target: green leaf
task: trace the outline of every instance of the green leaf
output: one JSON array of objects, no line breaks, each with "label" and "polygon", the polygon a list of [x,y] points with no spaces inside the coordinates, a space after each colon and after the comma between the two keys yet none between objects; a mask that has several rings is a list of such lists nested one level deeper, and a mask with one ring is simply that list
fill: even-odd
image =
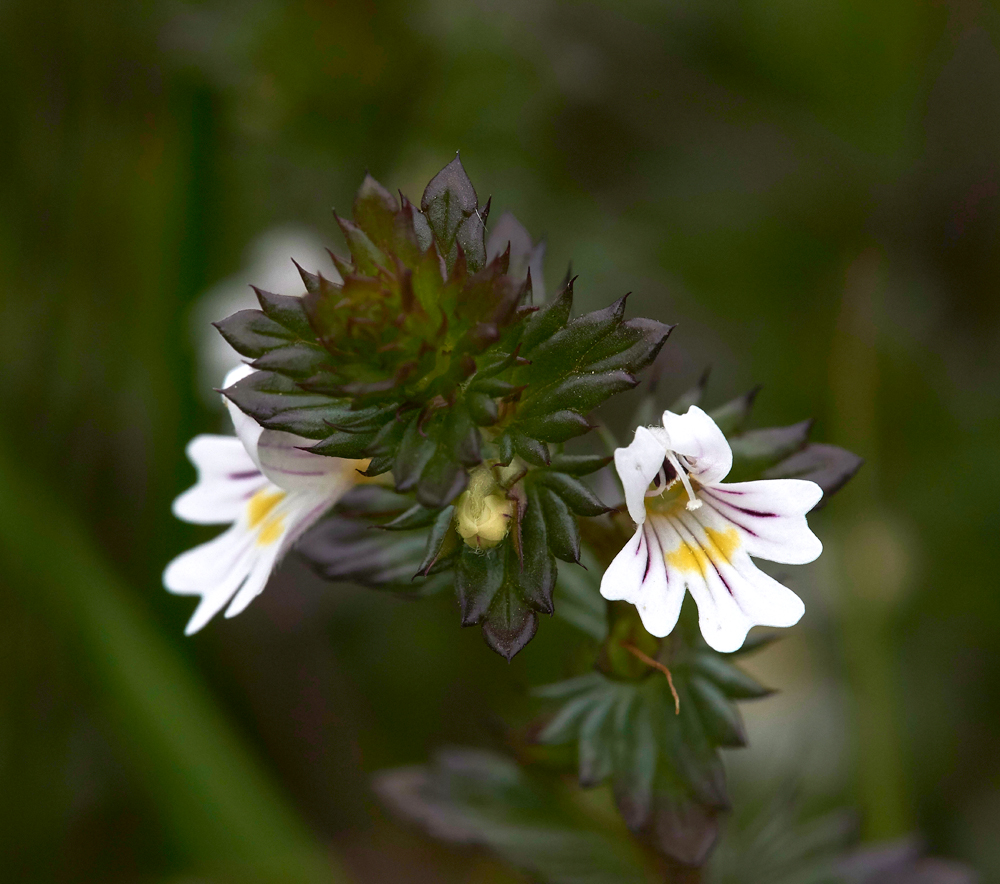
[{"label": "green leaf", "polygon": [[597,471],[612,462],[613,457],[605,455],[575,455],[555,454],[551,456],[550,465],[552,471],[567,474],[571,476],[583,476]]},{"label": "green leaf", "polygon": [[274,372],[258,371],[243,378],[222,392],[239,408],[267,428],[286,431],[309,438],[322,439],[330,434],[330,427],[346,417],[350,410],[347,404],[342,401],[331,400],[328,396],[306,393],[292,380]]},{"label": "green leaf", "polygon": [[427,508],[419,504],[414,504],[398,516],[380,527],[386,530],[409,530],[427,527],[433,524],[439,514],[439,510]]},{"label": "green leaf", "polygon": [[377,247],[386,251],[393,251],[395,244],[396,217],[399,207],[395,197],[369,174],[367,174],[355,198],[353,212],[356,224]]},{"label": "green leaf", "polygon": [[[717,835],[717,816],[728,804],[719,747],[745,745],[746,737],[740,716],[721,686],[725,684],[738,694],[760,696],[758,686],[704,645],[688,645],[680,634],[668,645],[673,651],[669,664],[679,699],[677,714],[669,683],[662,673],[648,666],[638,678],[614,678],[595,672],[536,690],[535,694],[553,701],[559,708],[540,731],[539,741],[550,746],[570,742],[577,744],[581,784],[595,784],[610,777],[617,803],[628,826],[650,840],[662,852],[685,864],[703,863]],[[596,575],[578,596],[584,599],[600,599]]]},{"label": "green leaf", "polygon": [[445,506],[455,499],[466,487],[468,480],[468,475],[463,467],[446,448],[439,446],[422,471],[416,489],[417,502],[429,508],[435,508]]},{"label": "green leaf", "polygon": [[454,513],[454,506],[448,506],[440,511],[433,524],[426,545],[424,556],[416,572],[425,575],[431,573],[439,563],[445,560],[457,550],[459,543],[457,534],[452,524]]},{"label": "green leaf", "polygon": [[[517,426],[523,431],[522,435],[532,439],[558,444],[585,433],[595,426],[579,413],[571,410],[560,410],[541,417],[519,420]],[[545,463],[540,456],[531,462],[537,463]]]},{"label": "green leaf", "polygon": [[694,655],[691,664],[692,669],[711,680],[728,697],[734,699],[754,699],[769,696],[773,691],[761,685],[752,677],[739,668],[728,662],[726,658],[706,648],[705,652]]},{"label": "green leaf", "polygon": [[707,735],[714,745],[729,747],[744,747],[747,742],[746,731],[738,711],[729,701],[727,697],[715,683],[702,676],[696,674],[691,676],[690,681],[692,696],[700,714]]},{"label": "green leaf", "polygon": [[460,250],[463,253],[470,269],[475,272],[485,264],[485,228],[478,212],[478,196],[457,154],[454,159],[432,179],[425,190],[421,200],[421,209],[435,238],[439,243],[449,269],[455,264]]},{"label": "green leaf", "polygon": [[580,535],[576,520],[562,499],[550,490],[543,487],[538,489],[536,500],[540,503],[546,526],[546,533],[548,545],[556,557],[571,563],[579,563],[580,551]]},{"label": "green leaf", "polygon": [[369,238],[362,229],[352,222],[335,214],[335,218],[346,240],[351,253],[352,261],[359,273],[369,277],[376,277],[381,268],[390,269],[390,262],[386,256]]},{"label": "green leaf", "polygon": [[533,638],[537,629],[538,618],[536,613],[525,599],[514,588],[511,581],[502,592],[497,593],[482,626],[483,636],[490,647],[509,661]]},{"label": "green leaf", "polygon": [[287,346],[272,349],[256,359],[251,364],[254,369],[278,372],[292,379],[304,381],[321,374],[328,364],[329,354],[324,350],[316,345],[303,342],[295,342]]},{"label": "green leaf", "polygon": [[418,415],[414,415],[407,425],[394,461],[393,473],[398,491],[407,491],[415,488],[425,467],[433,456],[437,447],[435,441],[423,432]]},{"label": "green leaf", "polygon": [[522,554],[520,560],[516,562],[516,554],[511,550],[510,566],[518,568],[517,577],[526,601],[541,613],[553,613],[553,596],[558,568],[551,550],[553,541],[547,515],[537,494],[530,487],[527,492],[527,505],[520,525]]},{"label": "green leaf", "polygon": [[557,466],[554,462],[551,469],[539,471],[533,474],[533,480],[556,493],[577,515],[590,517],[597,516],[609,511],[608,507],[604,505],[600,501],[587,485],[577,479],[557,470]]},{"label": "green leaf", "polygon": [[730,439],[734,462],[732,477],[727,481],[736,481],[757,476],[764,470],[776,464],[804,446],[813,422],[808,420],[789,426],[751,430]]},{"label": "green leaf", "polygon": [[504,561],[506,551],[504,546],[488,550],[476,550],[464,545],[459,553],[455,573],[455,584],[460,607],[463,626],[469,626],[480,622],[486,617],[494,600],[504,581],[505,572]]},{"label": "green leaf", "polygon": [[551,301],[543,306],[528,319],[520,339],[521,348],[527,353],[532,351],[542,343],[563,328],[568,321],[573,301],[573,280],[570,280],[558,295]]},{"label": "green leaf", "polygon": [[462,749],[451,749],[438,753],[433,766],[401,768],[380,773],[375,782],[376,792],[394,813],[424,829],[431,837],[463,846],[476,844],[488,849],[510,865],[547,884],[653,884],[663,876],[649,866],[640,849],[625,834],[581,812],[582,803],[556,780],[530,776],[511,761],[490,752]]},{"label": "green leaf", "polygon": [[511,433],[510,436],[514,451],[528,463],[537,466],[547,466],[550,462],[550,457],[548,449],[544,443],[525,435],[518,433]]},{"label": "green leaf", "polygon": [[220,321],[213,323],[225,340],[241,355],[253,358],[259,357],[276,347],[283,347],[295,340],[295,335],[283,326],[274,321],[258,310],[249,309],[240,311]]},{"label": "green leaf", "polygon": [[[311,341],[314,337],[314,333],[310,325],[301,297],[276,294],[268,292],[253,286],[254,291],[263,312],[266,316],[283,327],[303,341]],[[301,274],[306,272],[299,268]]]},{"label": "green leaf", "polygon": [[854,476],[863,464],[865,460],[851,452],[836,446],[814,443],[810,443],[802,449],[764,472],[762,478],[800,478],[816,482],[824,490],[824,498],[818,506],[822,505]]},{"label": "green leaf", "polygon": [[759,385],[746,393],[712,410],[708,413],[726,436],[741,432],[745,427],[749,419],[755,399],[760,390]]},{"label": "green leaf", "polygon": [[622,323],[596,345],[588,355],[590,360],[589,369],[595,372],[611,372],[617,369],[633,373],[649,365],[656,357],[674,327],[651,319],[637,318]]},{"label": "green leaf", "polygon": [[633,375],[619,368],[614,368],[594,373],[574,373],[546,387],[544,392],[529,397],[520,413],[521,418],[526,421],[533,416],[542,416],[566,409],[571,409],[581,414],[587,413],[613,395],[636,387],[637,381]]},{"label": "green leaf", "polygon": [[684,413],[689,409],[691,405],[698,405],[701,403],[708,381],[710,373],[710,369],[706,369],[695,386],[690,389],[683,394],[667,409],[678,414]]}]

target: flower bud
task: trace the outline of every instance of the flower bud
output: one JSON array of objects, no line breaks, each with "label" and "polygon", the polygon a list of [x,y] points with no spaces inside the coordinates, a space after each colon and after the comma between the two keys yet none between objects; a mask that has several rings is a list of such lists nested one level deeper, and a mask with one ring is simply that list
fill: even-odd
[{"label": "flower bud", "polygon": [[514,502],[506,497],[505,493],[495,480],[491,467],[484,465],[472,472],[467,489],[459,498],[456,504],[456,529],[467,545],[477,548],[490,548],[496,546],[507,534],[514,508]]}]

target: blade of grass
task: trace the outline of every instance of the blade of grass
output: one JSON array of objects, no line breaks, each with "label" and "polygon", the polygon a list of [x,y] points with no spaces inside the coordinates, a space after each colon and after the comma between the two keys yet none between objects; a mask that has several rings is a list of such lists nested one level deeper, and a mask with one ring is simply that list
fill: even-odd
[{"label": "blade of grass", "polygon": [[349,880],[329,850],[307,828],[212,701],[204,685],[146,615],[89,538],[84,526],[37,478],[16,467],[0,445],[0,566],[6,584],[23,595],[24,603],[40,610],[57,630],[94,693],[95,700],[119,734],[123,755],[135,766],[176,845],[181,864],[192,869],[218,873],[222,880],[274,884],[338,884]]}]

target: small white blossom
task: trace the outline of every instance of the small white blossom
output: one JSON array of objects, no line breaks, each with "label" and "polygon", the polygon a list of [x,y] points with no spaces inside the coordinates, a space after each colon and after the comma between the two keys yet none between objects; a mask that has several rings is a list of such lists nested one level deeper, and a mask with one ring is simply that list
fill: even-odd
[{"label": "small white blossom", "polygon": [[690,591],[698,607],[701,630],[707,643],[719,652],[731,652],[741,647],[752,625],[786,627],[796,624],[805,610],[800,597],[756,567],[750,556],[791,564],[809,563],[819,557],[823,546],[807,525],[806,515],[822,498],[822,489],[813,482],[795,479],[779,479],[723,484],[732,466],[732,451],[722,431],[707,413],[693,405],[684,416],[665,411],[662,427],[639,427],[630,446],[615,451],[615,464],[624,487],[628,512],[637,526],[636,533],[616,557],[602,578],[601,594],[609,600],[623,599],[635,605],[646,629],[655,636],[667,636],[676,624],[686,589]]},{"label": "small white blossom", "polygon": [[[187,627],[186,635],[198,631],[225,606],[227,618],[240,613],[264,588],[273,569],[296,540],[353,486],[364,480],[358,471],[366,468],[365,462],[312,454],[300,448],[314,443],[289,433],[263,429],[251,418],[226,399],[237,436],[199,435],[188,444],[187,454],[199,473],[197,483],[174,501],[173,512],[179,519],[198,524],[233,524],[223,534],[178,556],[166,568],[162,582],[172,593],[202,597]],[[225,388],[254,371],[246,365],[231,371],[224,382]]]}]

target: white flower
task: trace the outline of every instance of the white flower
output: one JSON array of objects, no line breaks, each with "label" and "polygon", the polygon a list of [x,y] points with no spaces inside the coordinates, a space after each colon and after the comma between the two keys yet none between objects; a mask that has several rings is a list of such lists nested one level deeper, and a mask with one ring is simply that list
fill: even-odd
[{"label": "white flower", "polygon": [[687,587],[698,606],[701,630],[707,643],[719,652],[738,650],[752,625],[789,627],[799,621],[805,608],[797,595],[757,568],[750,556],[791,564],[810,563],[820,555],[823,545],[807,526],[806,515],[822,498],[822,489],[810,480],[780,479],[723,484],[732,466],[732,451],[722,431],[704,411],[693,405],[684,416],[665,411],[662,427],[639,427],[630,446],[615,451],[615,464],[624,487],[628,512],[637,525],[636,533],[614,560],[602,578],[601,594],[609,600],[623,599],[635,605],[646,629],[655,636],[667,636],[676,624]]},{"label": "white flower", "polygon": [[[354,485],[364,480],[358,471],[366,468],[365,462],[312,454],[299,448],[311,441],[289,433],[263,429],[226,399],[237,436],[199,435],[188,444],[187,453],[198,472],[198,482],[174,501],[173,510],[178,518],[197,524],[232,524],[228,530],[213,540],[181,554],[168,565],[163,576],[164,585],[172,593],[202,597],[185,631],[189,635],[199,630],[226,605],[226,618],[240,613],[263,590],[274,567],[295,541]],[[245,365],[231,371],[224,382],[226,388],[254,370]]]}]

